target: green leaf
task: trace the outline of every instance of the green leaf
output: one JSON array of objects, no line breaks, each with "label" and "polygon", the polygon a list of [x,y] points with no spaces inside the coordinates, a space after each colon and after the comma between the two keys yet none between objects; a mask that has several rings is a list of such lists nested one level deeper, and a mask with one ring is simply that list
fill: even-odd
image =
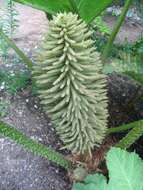
[{"label": "green leaf", "polygon": [[103,73],[108,74],[110,74],[114,72],[115,71],[116,71],[114,67],[112,66],[114,65],[109,64],[105,64],[103,68]]},{"label": "green leaf", "polygon": [[89,175],[85,178],[84,183],[77,183],[73,186],[72,190],[143,190],[143,182],[142,178],[143,170],[143,162],[139,156],[135,153],[130,153],[126,151],[119,148],[112,148],[108,153],[106,158],[108,170],[109,170],[109,181],[108,185],[104,176],[99,174]]},{"label": "green leaf", "polygon": [[89,175],[85,178],[84,183],[85,184],[79,183],[75,183],[73,186],[72,190],[106,190],[107,186],[106,178],[102,175],[98,174],[93,174],[95,175]]},{"label": "green leaf", "polygon": [[141,71],[141,70],[137,72],[131,71],[126,71],[122,74],[124,74],[128,75],[131,79],[135,80],[139,85],[143,85],[143,73]]},{"label": "green leaf", "polygon": [[127,151],[119,149],[120,148],[113,148],[108,152],[107,157],[107,164],[109,172],[109,178],[110,178],[107,190],[143,190],[143,182],[142,178],[143,172],[143,162],[136,153],[128,153]]},{"label": "green leaf", "polygon": [[105,64],[103,70],[104,73],[106,74],[110,74],[114,72],[118,72],[117,73],[126,75],[140,85],[143,85],[143,68],[142,63],[139,62],[135,60],[131,60],[134,59],[130,56],[129,55],[130,60],[129,58],[130,61],[124,60],[126,61],[117,59],[111,60],[113,61],[109,64]]},{"label": "green leaf", "polygon": [[66,11],[69,12],[67,11],[72,11],[71,5],[69,0],[13,0],[15,1],[19,3],[20,3],[31,6],[31,7],[41,10],[50,14],[54,14],[58,12],[62,12]]},{"label": "green leaf", "polygon": [[[69,11],[73,12],[77,11],[76,9],[78,9],[78,12],[81,18],[87,22],[88,23],[89,23],[105,9],[113,0],[100,0],[100,3],[99,0],[61,0],[23,0],[13,0],[15,1],[19,3],[20,3],[31,6],[32,7],[46,12],[50,14],[54,14],[58,12],[69,12]],[[77,5],[77,8],[74,6],[73,5],[73,4]],[[73,2],[73,3],[70,2],[74,1]]]},{"label": "green leaf", "polygon": [[[95,184],[92,183],[88,184],[84,184],[86,185],[79,183],[78,183],[74,185],[72,190],[97,190],[95,188]],[[100,190],[99,188],[98,190]],[[101,188],[101,190],[102,190],[102,189]]]},{"label": "green leaf", "polygon": [[75,2],[77,5],[78,6],[81,1],[82,0],[75,0]]},{"label": "green leaf", "polygon": [[94,190],[106,190],[107,186],[107,182],[105,176],[99,174],[95,174],[93,175],[88,175],[85,179],[85,183],[89,184],[92,183],[93,183],[95,187],[94,186]]},{"label": "green leaf", "polygon": [[80,183],[75,183],[72,188],[72,190],[86,190],[86,186],[84,184]]},{"label": "green leaf", "polygon": [[97,0],[80,0],[80,3],[79,0],[78,1],[78,6],[80,17],[88,23],[89,23],[94,20],[94,18],[100,14],[100,13],[110,5],[113,0],[99,0],[101,1]]}]

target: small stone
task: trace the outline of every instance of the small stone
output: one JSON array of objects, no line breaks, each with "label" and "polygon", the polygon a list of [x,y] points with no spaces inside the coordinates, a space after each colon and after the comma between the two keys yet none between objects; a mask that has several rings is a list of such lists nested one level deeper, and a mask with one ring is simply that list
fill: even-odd
[{"label": "small stone", "polygon": [[5,82],[2,82],[0,88],[0,90],[4,90],[5,88]]},{"label": "small stone", "polygon": [[38,107],[35,103],[34,108],[38,109]]},{"label": "small stone", "polygon": [[26,103],[30,102],[29,101],[29,99],[26,99]]}]

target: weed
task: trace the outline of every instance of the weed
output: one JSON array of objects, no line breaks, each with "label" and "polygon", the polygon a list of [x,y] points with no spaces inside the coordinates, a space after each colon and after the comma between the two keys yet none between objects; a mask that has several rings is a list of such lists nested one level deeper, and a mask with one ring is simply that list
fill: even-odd
[{"label": "weed", "polygon": [[30,73],[27,71],[0,71],[0,89],[3,90],[4,90],[9,93],[13,95],[14,95],[18,92],[17,91],[24,89],[29,84],[30,80]]}]

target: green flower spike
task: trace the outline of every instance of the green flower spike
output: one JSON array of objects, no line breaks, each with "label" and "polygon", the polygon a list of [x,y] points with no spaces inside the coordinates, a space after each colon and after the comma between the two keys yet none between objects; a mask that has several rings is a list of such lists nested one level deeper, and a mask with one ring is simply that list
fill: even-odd
[{"label": "green flower spike", "polygon": [[33,68],[33,73],[36,83],[39,88],[39,91],[41,102],[44,106],[45,110],[50,117],[58,133],[66,148],[77,154],[91,153],[91,151],[95,145],[99,145],[103,140],[105,135],[108,115],[107,108],[107,99],[106,78],[102,71],[103,66],[100,60],[100,57],[95,48],[91,39],[91,33],[88,29],[87,25],[75,14],[69,13],[61,13],[56,16],[54,16],[52,21],[49,22],[49,28],[37,60],[37,64]]}]

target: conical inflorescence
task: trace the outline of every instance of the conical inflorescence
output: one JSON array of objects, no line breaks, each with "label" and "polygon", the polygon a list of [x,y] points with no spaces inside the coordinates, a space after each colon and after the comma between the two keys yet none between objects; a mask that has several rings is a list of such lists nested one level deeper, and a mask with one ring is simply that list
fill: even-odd
[{"label": "conical inflorescence", "polygon": [[88,29],[87,25],[76,15],[71,13],[58,13],[49,24],[49,29],[44,41],[42,48],[37,59],[37,63],[33,68],[33,74],[39,89],[39,93],[41,100],[41,102],[44,106],[45,110],[50,117],[61,139],[64,143],[66,148],[70,150],[74,153],[80,153],[91,152],[91,151],[95,145],[99,145],[102,141],[105,135],[108,115],[107,108],[107,100],[106,79],[104,74],[102,74],[102,66],[99,55],[96,50],[91,39],[91,33]]}]

